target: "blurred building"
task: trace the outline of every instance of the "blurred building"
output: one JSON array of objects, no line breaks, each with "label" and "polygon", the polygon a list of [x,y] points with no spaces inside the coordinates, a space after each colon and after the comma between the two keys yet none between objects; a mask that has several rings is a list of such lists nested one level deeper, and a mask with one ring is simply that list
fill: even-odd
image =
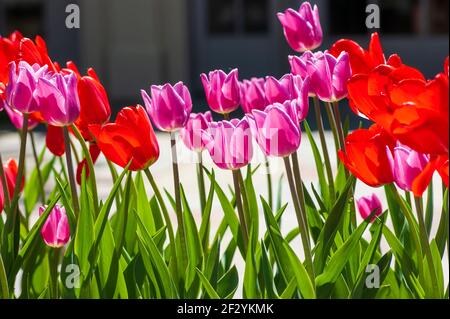
[{"label": "blurred building", "polygon": [[[139,90],[150,85],[182,80],[189,84],[194,95],[201,97],[202,93],[199,74],[215,68],[230,69],[238,66],[241,78],[271,74],[279,76],[288,72],[287,54],[294,54],[286,44],[276,13],[289,7],[298,8],[299,0],[0,0],[0,34],[5,35],[16,29],[31,37],[40,33],[46,40],[52,57],[61,64],[70,59],[74,61],[82,68],[93,66],[105,84],[115,106],[140,102]],[[387,54],[398,52],[406,63],[419,67],[429,76],[441,70],[444,59],[448,54],[448,0],[317,0],[312,2],[319,5],[325,37],[322,49],[326,49],[332,42],[342,37],[350,37],[363,44],[367,44],[369,31],[365,25],[367,4],[377,3],[381,10],[381,23],[382,43]],[[64,23],[68,14],[64,11],[69,3],[79,4],[81,12],[81,29],[67,29]]]}]

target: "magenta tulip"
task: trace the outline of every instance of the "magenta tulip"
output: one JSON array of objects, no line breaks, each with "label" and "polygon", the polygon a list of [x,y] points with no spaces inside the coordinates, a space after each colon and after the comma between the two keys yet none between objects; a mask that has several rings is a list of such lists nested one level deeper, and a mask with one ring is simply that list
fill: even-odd
[{"label": "magenta tulip", "polygon": [[298,11],[296,11],[290,8],[283,13],[277,13],[278,17],[283,27],[285,38],[292,49],[298,52],[303,52],[309,50],[313,50],[320,46],[322,42],[323,34],[320,22],[318,7],[315,5],[313,9],[309,2],[303,2]]},{"label": "magenta tulip", "polygon": [[295,76],[291,74],[287,74],[278,80],[271,76],[266,77],[265,89],[265,93],[268,104],[281,103],[301,97],[305,96],[308,92],[308,86],[305,86],[304,80],[299,76]]},{"label": "magenta tulip", "polygon": [[141,90],[141,94],[145,104],[148,114],[157,128],[163,131],[172,132],[184,127],[189,118],[192,108],[192,103],[191,96],[187,87],[181,82],[179,82],[174,85],[166,84],[162,86],[151,85],[151,99],[145,90]]},{"label": "magenta tulip", "polygon": [[253,154],[253,150],[250,130],[248,120],[245,118],[241,120],[234,119],[230,121],[212,122],[203,137],[207,149],[214,163],[221,169],[236,170],[247,165],[251,161]]},{"label": "magenta tulip", "polygon": [[244,80],[241,84],[241,101],[242,107],[245,113],[251,113],[252,110],[259,110],[263,111],[268,104],[265,94],[265,80],[262,78],[253,78],[250,80]]},{"label": "magenta tulip", "polygon": [[201,79],[208,104],[213,111],[222,114],[226,114],[238,109],[240,102],[240,88],[238,78],[238,69],[234,69],[228,74],[227,74],[221,70],[216,70],[209,73],[209,77],[205,74],[201,74]]},{"label": "magenta tulip", "polygon": [[203,113],[191,113],[190,117],[185,126],[185,127],[180,130],[180,135],[186,147],[193,151],[198,152],[203,151],[205,147],[205,143],[203,138],[204,132],[208,129],[209,125],[212,121],[212,116],[210,111]]},{"label": "magenta tulip", "polygon": [[302,78],[306,78],[314,70],[311,68],[310,61],[314,65],[316,61],[322,59],[324,54],[322,51],[313,52],[309,51],[305,51],[301,56],[297,56],[291,55],[288,58],[291,69],[291,73],[295,75],[301,76]]},{"label": "magenta tulip", "polygon": [[39,104],[39,110],[47,123],[50,125],[60,127],[68,126],[74,123],[80,115],[80,103],[77,88],[77,76],[73,73],[65,75],[57,73],[51,75],[39,78],[35,94],[37,103]]},{"label": "magenta tulip", "polygon": [[[16,128],[16,129],[21,130],[23,126],[23,115],[20,111],[11,109],[8,105],[5,105],[5,110],[11,122]],[[39,123],[40,122],[36,119],[32,117],[28,117],[28,130],[30,131],[34,129]]]},{"label": "magenta tulip", "polygon": [[41,67],[37,64],[30,66],[26,61],[20,61],[17,67],[15,62],[11,62],[9,65],[9,82],[6,91],[6,104],[10,106],[11,109],[16,110],[22,113],[32,113],[40,110],[40,106],[36,101],[35,97],[38,80],[47,73],[48,66]]},{"label": "magenta tulip", "polygon": [[370,222],[374,222],[376,218],[382,214],[382,206],[381,202],[377,196],[375,195],[377,194],[373,194],[370,196],[364,196],[357,200],[357,204],[358,210],[362,218],[365,220],[371,216],[374,212],[374,214],[372,217]]},{"label": "magenta tulip", "polygon": [[314,61],[310,60],[307,62],[309,66],[308,68],[310,80],[310,92],[312,92],[321,100],[325,102],[335,102],[347,97],[348,92],[347,89],[347,83],[351,76],[351,70],[348,53],[342,52],[337,59],[329,53],[325,52],[322,57]]},{"label": "magenta tulip", "polygon": [[406,146],[401,144],[398,142],[396,147],[391,151],[388,147],[386,150],[394,180],[397,186],[406,191],[411,191],[413,183],[415,179],[425,168],[430,160],[428,155],[423,154],[417,152]]},{"label": "magenta tulip", "polygon": [[289,101],[284,104],[276,103],[267,107],[265,111],[254,110],[251,115],[248,115],[251,129],[254,137],[265,155],[270,156],[285,157],[291,154],[297,150],[300,144],[301,138],[301,133],[298,122],[298,116],[296,108]]},{"label": "magenta tulip", "polygon": [[[50,213],[41,230],[41,234],[44,241],[47,245],[53,248],[58,248],[63,246],[69,241],[70,235],[70,229],[66,212],[65,208],[56,205]],[[44,206],[39,208],[39,214],[42,215],[46,209]]]}]

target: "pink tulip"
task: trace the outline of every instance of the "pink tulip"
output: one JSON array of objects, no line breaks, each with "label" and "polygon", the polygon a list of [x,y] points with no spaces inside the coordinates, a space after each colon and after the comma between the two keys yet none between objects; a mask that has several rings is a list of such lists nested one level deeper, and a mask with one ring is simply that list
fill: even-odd
[{"label": "pink tulip", "polygon": [[[21,130],[23,126],[23,114],[17,110],[15,110],[11,109],[8,105],[5,105],[5,110],[11,122],[16,128],[16,129]],[[32,117],[28,117],[28,130],[30,131],[34,129],[39,123],[39,121]]]},{"label": "pink tulip", "polygon": [[213,119],[210,111],[203,113],[196,113],[198,114],[191,113],[190,117],[185,126],[185,127],[180,130],[180,135],[186,147],[195,152],[200,152],[204,150],[205,144],[203,139],[204,131],[208,130],[209,123],[211,123]]},{"label": "pink tulip", "polygon": [[141,90],[141,94],[145,104],[148,113],[156,127],[163,131],[172,132],[184,127],[189,118],[192,108],[192,103],[191,96],[187,87],[182,82],[178,82],[173,86],[169,84],[166,84],[162,86],[151,86],[151,99],[145,90]]},{"label": "pink tulip", "polygon": [[39,111],[40,106],[36,101],[35,97],[38,80],[47,73],[48,66],[41,67],[37,64],[30,66],[26,61],[20,61],[17,67],[15,62],[11,62],[9,65],[9,82],[6,91],[6,102],[10,107],[10,108],[18,111],[22,113],[31,113]]},{"label": "pink tulip", "polygon": [[241,84],[241,101],[242,107],[245,113],[251,113],[251,111],[255,109],[263,111],[268,104],[265,95],[265,80],[262,78],[253,78],[250,80],[244,80]]},{"label": "pink tulip", "polygon": [[284,104],[276,103],[267,107],[265,111],[254,110],[251,115],[248,115],[251,129],[254,137],[265,155],[270,156],[284,157],[289,155],[296,151],[300,145],[301,137],[301,133],[298,122],[298,116],[296,108],[289,101]]},{"label": "pink tulip", "polygon": [[210,123],[209,129],[205,131],[204,138],[206,147],[214,163],[221,169],[236,170],[247,165],[251,161],[253,154],[253,150],[249,125],[247,118],[241,120],[235,119],[228,121],[214,122]]},{"label": "pink tulip", "polygon": [[307,62],[310,66],[311,71],[309,74],[311,81],[310,91],[314,92],[318,97],[320,99],[325,102],[333,102],[338,101],[346,97],[348,93],[347,88],[347,83],[351,76],[351,70],[348,53],[342,52],[337,59],[329,53],[325,52],[322,58],[316,60],[315,62],[311,60]]},{"label": "pink tulip", "polygon": [[39,109],[46,122],[50,125],[59,127],[68,126],[74,123],[78,119],[80,112],[80,103],[77,88],[77,76],[73,73],[65,75],[64,75],[58,73],[47,76],[38,78],[37,88],[35,94]]},{"label": "pink tulip", "polygon": [[290,8],[283,13],[278,13],[277,15],[283,27],[285,38],[292,49],[298,52],[303,52],[309,50],[313,50],[320,46],[322,42],[323,34],[322,29],[320,24],[319,11],[316,5],[312,8],[309,2],[303,2],[298,11],[296,11]]},{"label": "pink tulip", "polygon": [[413,182],[418,175],[423,172],[425,168],[430,160],[428,156],[424,154],[416,152],[407,146],[403,145],[398,142],[396,147],[391,151],[388,147],[386,150],[394,180],[397,186],[406,191],[411,191],[412,189]]},{"label": "pink tulip", "polygon": [[313,70],[308,62],[312,62],[313,66],[316,62],[316,61],[322,59],[324,54],[322,51],[313,52],[309,51],[305,51],[301,56],[297,56],[291,55],[288,58],[291,69],[291,74],[301,76],[303,79],[310,75]]},{"label": "pink tulip", "polygon": [[230,113],[238,108],[240,101],[240,88],[238,78],[238,69],[234,69],[228,74],[227,74],[221,70],[216,70],[209,73],[209,77],[205,74],[201,74],[201,79],[208,104],[213,111],[222,114]]},{"label": "pink tulip", "polygon": [[[53,248],[58,248],[63,246],[69,241],[70,235],[70,229],[66,212],[65,208],[56,205],[50,213],[41,230],[41,234],[44,241],[47,245]],[[39,215],[42,215],[47,208],[44,206],[39,208]]]},{"label": "pink tulip", "polygon": [[287,74],[278,80],[271,76],[266,77],[265,89],[265,93],[268,104],[281,103],[291,100],[299,98],[297,97],[307,98],[308,88],[303,79],[299,76],[295,76],[291,74]]},{"label": "pink tulip", "polygon": [[370,196],[364,196],[357,200],[357,204],[358,210],[362,218],[365,220],[373,213],[375,214],[372,217],[370,222],[374,222],[376,218],[382,214],[382,205],[379,199],[376,195],[377,194],[373,194]]}]

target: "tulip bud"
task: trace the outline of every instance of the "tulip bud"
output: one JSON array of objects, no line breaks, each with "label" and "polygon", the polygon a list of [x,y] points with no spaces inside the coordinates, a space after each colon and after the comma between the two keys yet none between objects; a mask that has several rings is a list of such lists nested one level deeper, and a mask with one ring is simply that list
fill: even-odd
[{"label": "tulip bud", "polygon": [[[53,248],[58,248],[63,246],[69,241],[70,237],[70,229],[66,212],[65,208],[56,205],[50,213],[41,230],[41,235],[46,245],[47,245]],[[39,215],[43,214],[47,207],[43,206],[39,208]]]},{"label": "tulip bud", "polygon": [[298,11],[296,11],[290,8],[283,13],[277,13],[278,17],[283,27],[285,38],[292,49],[298,52],[303,52],[309,50],[313,50],[320,46],[322,42],[323,34],[322,29],[320,24],[319,11],[316,5],[312,8],[310,2],[303,2]]},{"label": "tulip bud", "polygon": [[358,210],[362,218],[365,220],[371,216],[371,214],[374,214],[371,219],[370,222],[374,222],[376,218],[382,214],[382,205],[378,197],[374,194],[370,195],[372,196],[364,196],[357,200],[357,204]]},{"label": "tulip bud", "polygon": [[145,104],[148,114],[157,128],[163,131],[170,132],[175,131],[185,126],[186,123],[192,110],[192,103],[190,94],[188,88],[181,82],[179,82],[173,86],[169,84],[165,84],[164,86],[151,86],[151,99],[145,90],[141,90],[141,94]]},{"label": "tulip bud", "polygon": [[208,130],[208,125],[212,122],[212,118],[211,113],[208,111],[204,113],[196,113],[198,114],[191,113],[185,127],[180,130],[180,135],[183,141],[187,148],[191,150],[196,152],[200,152],[204,150],[205,144],[203,138],[204,131]]},{"label": "tulip bud", "polygon": [[234,69],[228,74],[221,70],[216,70],[209,73],[209,77],[205,74],[201,74],[201,79],[208,104],[213,111],[222,114],[230,113],[238,108],[240,101],[240,88],[238,78],[238,69]]}]

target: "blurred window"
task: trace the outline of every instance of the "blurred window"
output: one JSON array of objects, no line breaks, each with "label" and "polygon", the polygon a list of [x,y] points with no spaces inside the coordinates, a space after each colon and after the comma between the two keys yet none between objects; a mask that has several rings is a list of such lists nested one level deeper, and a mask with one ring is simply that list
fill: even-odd
[{"label": "blurred window", "polygon": [[20,30],[22,34],[28,37],[32,38],[39,34],[42,35],[43,31],[43,11],[42,4],[37,2],[32,3],[13,3],[5,5],[5,19],[7,31],[8,33],[12,32],[16,30]]},{"label": "blurred window", "polygon": [[449,23],[448,20],[449,0],[368,0],[364,1],[358,0],[328,0],[330,11],[330,29],[333,34],[363,34],[367,33],[365,22],[367,16],[366,7],[369,4],[375,4],[379,6],[380,10],[380,32],[387,34],[448,34]]},{"label": "blurred window", "polygon": [[219,34],[242,34],[263,33],[268,31],[268,7],[269,3],[268,0],[208,0],[207,7],[208,30],[210,34],[218,35]]}]

